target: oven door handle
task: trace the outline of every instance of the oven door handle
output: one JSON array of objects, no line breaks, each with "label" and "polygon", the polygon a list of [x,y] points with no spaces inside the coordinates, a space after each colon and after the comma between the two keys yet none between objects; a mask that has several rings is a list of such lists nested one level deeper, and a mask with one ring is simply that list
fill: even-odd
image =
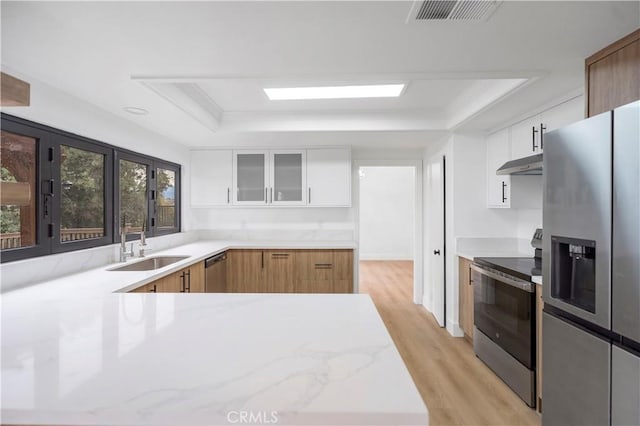
[{"label": "oven door handle", "polygon": [[471,269],[481,274],[489,277],[506,284],[531,293],[535,293],[535,284],[531,282],[527,282],[513,279],[497,274],[486,269],[480,267],[474,264],[471,264]]}]

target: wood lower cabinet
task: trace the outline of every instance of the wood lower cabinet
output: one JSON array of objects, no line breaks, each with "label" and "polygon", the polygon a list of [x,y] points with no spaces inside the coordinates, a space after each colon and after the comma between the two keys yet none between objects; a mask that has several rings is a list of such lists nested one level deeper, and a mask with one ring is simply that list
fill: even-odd
[{"label": "wood lower cabinet", "polygon": [[264,260],[264,269],[265,281],[260,289],[264,292],[269,293],[291,293],[294,291],[295,273],[295,252],[284,250],[263,250]]},{"label": "wood lower cabinet", "polygon": [[205,293],[205,274],[204,261],[195,264],[189,267],[185,272],[188,273],[187,280],[188,288],[188,292],[195,293]]},{"label": "wood lower cabinet", "polygon": [[227,267],[227,291],[238,293],[353,293],[353,250],[230,250],[228,254]]},{"label": "wood lower cabinet", "polygon": [[468,340],[473,340],[474,315],[474,304],[473,283],[470,266],[472,262],[470,260],[460,257],[459,260],[459,324]]},{"label": "wood lower cabinet", "polygon": [[332,251],[321,251],[301,250],[296,253],[296,274],[295,293],[333,293],[334,287],[334,257]]},{"label": "wood lower cabinet", "polygon": [[[353,293],[353,278],[354,274],[353,251],[349,249],[335,250],[234,250],[227,251],[227,281],[226,292],[233,293]],[[186,268],[131,291],[139,293],[145,292],[170,293],[200,293],[205,292],[205,274],[204,261]]]},{"label": "wood lower cabinet", "polygon": [[353,254],[352,250],[301,250],[296,253],[296,270],[297,268],[295,293],[353,293]]},{"label": "wood lower cabinet", "polygon": [[198,262],[198,263],[167,276],[159,280],[158,285],[158,292],[185,293],[204,293],[204,262]]},{"label": "wood lower cabinet", "polygon": [[333,250],[334,268],[334,284],[333,293],[343,293],[348,294],[354,292],[353,283],[353,274],[354,270],[353,259],[353,254],[352,250]]},{"label": "wood lower cabinet", "polygon": [[157,292],[157,281],[160,281],[158,280],[129,291],[131,293],[149,293],[149,292],[153,293]]},{"label": "wood lower cabinet", "polygon": [[264,284],[266,280],[264,264],[264,252],[261,250],[231,250],[227,252],[227,292],[234,293],[257,293]]},{"label": "wood lower cabinet", "polygon": [[143,293],[144,292],[169,293],[203,293],[205,281],[204,270],[204,262],[199,262],[193,265],[154,281],[148,284],[135,289],[129,292]]},{"label": "wood lower cabinet", "polygon": [[181,291],[181,286],[179,278],[177,273],[174,273],[157,280],[152,283],[156,286],[156,293],[176,293]]}]

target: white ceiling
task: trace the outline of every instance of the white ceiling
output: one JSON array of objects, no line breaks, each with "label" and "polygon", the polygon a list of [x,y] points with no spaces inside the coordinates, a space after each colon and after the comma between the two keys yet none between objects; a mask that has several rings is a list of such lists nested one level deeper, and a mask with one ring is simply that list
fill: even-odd
[{"label": "white ceiling", "polygon": [[[280,81],[253,79],[210,79],[201,81],[197,84],[225,111],[283,111],[302,110],[306,111],[321,110],[386,110],[409,109],[438,109],[443,105],[447,105],[452,99],[462,95],[475,82],[471,80],[414,80],[406,82],[407,86],[402,96],[397,98],[344,99],[338,100],[292,101],[269,101],[262,88],[277,87],[298,87],[310,84],[308,80]],[[320,86],[340,86],[350,84],[354,81],[321,81]],[[366,75],[355,80],[359,84],[382,84],[380,80],[367,80]],[[406,83],[402,79],[383,83]]]},{"label": "white ceiling", "polygon": [[[640,21],[640,2],[634,1],[504,2],[488,21],[407,21],[412,2],[165,2],[2,2],[2,66],[42,81],[189,146],[215,145],[221,134],[255,131],[424,131],[435,136],[456,127],[468,130],[488,129],[583,86],[584,58],[637,28]],[[404,94],[398,99],[299,101],[268,102],[261,88],[300,85],[368,84],[399,81],[409,83]],[[122,111],[127,105],[149,109],[147,116],[134,116]],[[175,90],[187,86],[189,91]]]}]

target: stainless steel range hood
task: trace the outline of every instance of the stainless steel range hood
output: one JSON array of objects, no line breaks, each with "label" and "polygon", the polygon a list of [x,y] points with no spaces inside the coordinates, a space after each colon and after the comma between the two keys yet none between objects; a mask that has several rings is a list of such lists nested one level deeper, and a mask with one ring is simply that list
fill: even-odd
[{"label": "stainless steel range hood", "polygon": [[531,156],[509,161],[499,168],[496,173],[498,175],[542,175],[543,170],[543,154],[537,154],[532,156]]}]

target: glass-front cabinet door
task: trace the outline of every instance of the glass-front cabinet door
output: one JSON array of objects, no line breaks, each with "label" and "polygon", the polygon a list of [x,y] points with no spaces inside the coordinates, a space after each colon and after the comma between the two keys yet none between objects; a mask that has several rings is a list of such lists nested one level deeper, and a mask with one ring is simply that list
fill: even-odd
[{"label": "glass-front cabinet door", "polygon": [[301,150],[296,151],[284,150],[282,151],[270,151],[271,174],[269,193],[269,204],[278,205],[305,205],[307,200],[306,193],[306,164],[305,151]]},{"label": "glass-front cabinet door", "polygon": [[269,160],[268,151],[246,151],[234,151],[233,163],[233,203],[237,205],[267,205],[269,200],[269,171],[268,162]]}]

